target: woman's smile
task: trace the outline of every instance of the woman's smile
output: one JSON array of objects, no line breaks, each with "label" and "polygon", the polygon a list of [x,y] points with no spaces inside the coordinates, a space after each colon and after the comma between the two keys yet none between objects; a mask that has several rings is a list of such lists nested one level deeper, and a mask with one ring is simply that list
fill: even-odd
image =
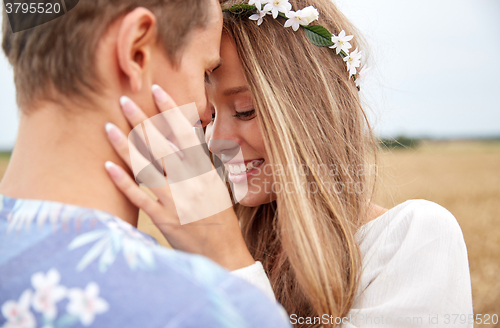
[{"label": "woman's smile", "polygon": [[228,177],[230,181],[236,184],[245,182],[253,175],[259,172],[259,170],[265,161],[264,159],[253,159],[255,160],[250,160],[238,163],[226,163],[226,167],[229,172]]}]

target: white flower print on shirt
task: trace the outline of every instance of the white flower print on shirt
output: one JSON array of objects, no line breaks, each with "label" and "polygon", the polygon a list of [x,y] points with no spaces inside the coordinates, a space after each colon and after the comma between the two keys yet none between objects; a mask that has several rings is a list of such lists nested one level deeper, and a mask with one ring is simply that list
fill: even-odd
[{"label": "white flower print on shirt", "polygon": [[[85,289],[75,288],[69,289],[59,284],[61,276],[57,269],[51,269],[45,274],[42,272],[38,272],[32,275],[31,282],[36,292],[29,289],[23,292],[18,302],[12,300],[6,301],[1,308],[1,312],[6,321],[2,328],[32,328],[39,327],[46,328],[69,327],[73,326],[79,322],[85,326],[91,325],[95,320],[96,315],[104,313],[109,310],[109,303],[101,297],[99,297],[100,289],[97,283],[93,282],[88,283]],[[65,299],[70,300],[66,307],[67,312],[58,318],[57,304]],[[43,317],[43,321],[37,323],[36,318],[31,310],[31,305],[35,311],[42,313]]]},{"label": "white flower print on shirt", "polygon": [[33,307],[37,312],[41,312],[47,319],[52,320],[57,316],[57,303],[66,297],[66,288],[59,285],[61,277],[58,271],[54,269],[50,269],[46,275],[41,272],[36,273],[32,276],[31,280],[33,288],[35,288],[35,292],[32,303]]},{"label": "white flower print on shirt", "polygon": [[95,318],[96,314],[101,314],[109,310],[109,304],[103,299],[99,297],[99,286],[95,283],[92,282],[87,285],[85,289],[74,288],[69,291],[68,295],[70,302],[67,306],[68,313],[78,317],[84,326],[88,326],[92,324]]},{"label": "white flower print on shirt", "polygon": [[3,315],[7,321],[3,327],[4,328],[36,328],[36,321],[34,316],[30,309],[32,294],[32,290],[25,290],[21,296],[18,302],[12,300],[5,302],[2,306],[1,310]]}]

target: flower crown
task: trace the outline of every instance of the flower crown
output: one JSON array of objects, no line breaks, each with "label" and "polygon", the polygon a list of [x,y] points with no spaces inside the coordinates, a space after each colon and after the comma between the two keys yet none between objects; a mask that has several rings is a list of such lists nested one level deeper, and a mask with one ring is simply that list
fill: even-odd
[{"label": "flower crown", "polygon": [[314,21],[318,19],[319,15],[317,9],[312,6],[307,7],[297,11],[292,11],[292,6],[288,0],[249,0],[248,4],[238,4],[222,11],[238,14],[243,14],[254,13],[249,16],[249,19],[257,21],[257,25],[261,25],[265,16],[271,14],[275,20],[279,16],[287,19],[283,27],[291,27],[296,32],[301,26],[309,40],[316,46],[325,47],[327,46],[335,50],[337,55],[340,55],[346,63],[349,76],[353,78],[357,88],[360,89],[360,84],[364,76],[368,70],[365,66],[358,73],[358,69],[361,65],[362,52],[357,49],[351,52],[348,50],[352,47],[349,42],[354,37],[351,35],[347,35],[343,29],[338,36],[331,33],[324,27],[320,25],[309,25]]}]

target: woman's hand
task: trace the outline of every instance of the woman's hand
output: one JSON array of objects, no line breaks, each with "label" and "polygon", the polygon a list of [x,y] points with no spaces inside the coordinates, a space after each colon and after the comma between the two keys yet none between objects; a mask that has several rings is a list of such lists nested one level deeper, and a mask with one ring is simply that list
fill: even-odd
[{"label": "woman's hand", "polygon": [[[200,146],[200,142],[193,129],[193,125],[182,113],[169,95],[158,86],[153,86],[153,93],[157,106],[169,128],[165,134],[165,127],[159,130],[152,124],[147,124],[147,133],[148,145],[136,147],[128,142],[128,138],[114,125],[109,122],[106,126],[108,138],[114,149],[132,171],[139,166],[146,173],[139,177],[148,181],[148,185],[158,200],[152,199],[122,168],[111,162],[106,162],[106,168],[111,178],[120,191],[135,205],[148,214],[173,248],[184,251],[204,255],[230,270],[235,270],[255,263],[248,250],[243,239],[237,218],[231,206],[227,206],[229,197],[228,190],[211,165],[211,172],[194,177],[193,173],[206,171],[206,160],[210,162],[206,154],[197,150],[196,145]],[[142,110],[129,98],[123,97],[120,102],[125,116],[132,127],[139,127],[138,134],[142,132],[142,124],[149,120]],[[156,167],[160,166],[160,170],[156,170],[154,165],[146,158],[139,149],[146,149],[151,153],[153,148],[164,156],[156,162]],[[225,204],[220,211],[214,210],[214,204]],[[178,149],[190,149],[190,151],[183,152]],[[205,165],[204,169],[199,165]],[[192,222],[185,224],[180,222]]]}]

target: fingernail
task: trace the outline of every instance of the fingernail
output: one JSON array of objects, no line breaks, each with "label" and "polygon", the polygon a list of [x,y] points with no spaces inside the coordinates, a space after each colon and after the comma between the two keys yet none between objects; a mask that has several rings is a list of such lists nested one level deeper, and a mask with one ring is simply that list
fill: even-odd
[{"label": "fingernail", "polygon": [[136,110],[135,105],[131,99],[126,96],[122,96],[120,99],[120,103],[122,107],[122,110],[128,115],[132,115],[134,114]]},{"label": "fingernail", "polygon": [[121,177],[121,171],[119,170],[117,165],[110,161],[108,161],[105,163],[105,167],[108,172],[112,177],[116,179]]},{"label": "fingernail", "polygon": [[168,99],[168,96],[166,92],[159,86],[155,84],[152,87],[152,91],[156,102],[158,103],[156,104],[161,104],[165,103]]},{"label": "fingernail", "polygon": [[117,142],[121,140],[121,134],[119,130],[115,125],[111,123],[107,123],[105,126],[105,129],[107,133],[109,139],[114,142]]}]

